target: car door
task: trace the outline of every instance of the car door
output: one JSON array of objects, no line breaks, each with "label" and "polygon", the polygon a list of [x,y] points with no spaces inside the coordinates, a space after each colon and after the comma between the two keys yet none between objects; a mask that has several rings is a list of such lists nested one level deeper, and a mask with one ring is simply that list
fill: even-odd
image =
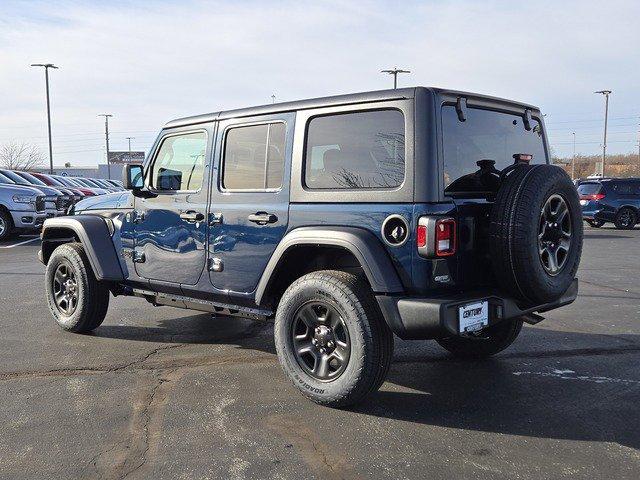
[{"label": "car door", "polygon": [[216,143],[217,180],[212,188],[210,211],[209,262],[209,273],[211,282],[216,289],[227,291],[237,301],[242,302],[240,297],[250,300],[264,269],[277,245],[286,232],[288,221],[290,164],[295,114],[285,113],[281,114],[219,121]]},{"label": "car door", "polygon": [[137,274],[153,283],[159,283],[195,285],[202,274],[206,261],[207,224],[206,220],[211,150],[210,144],[213,137],[213,125],[199,125],[195,127],[184,127],[163,132],[156,144],[150,160],[145,167],[145,188],[150,194],[135,199],[134,222],[134,236],[135,240],[134,259]]}]

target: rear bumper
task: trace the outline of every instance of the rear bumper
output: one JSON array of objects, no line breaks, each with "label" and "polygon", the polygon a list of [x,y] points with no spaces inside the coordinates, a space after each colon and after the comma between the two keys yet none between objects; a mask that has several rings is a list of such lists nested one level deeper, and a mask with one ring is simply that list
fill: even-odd
[{"label": "rear bumper", "polygon": [[458,307],[484,300],[489,301],[489,326],[501,321],[534,313],[542,313],[571,303],[576,299],[578,291],[578,280],[574,279],[571,285],[559,299],[550,303],[533,306],[521,306],[515,299],[501,294],[494,290],[490,290],[431,298],[400,297],[388,296],[376,296],[377,301],[388,324],[395,334],[404,339],[431,339],[445,337],[459,334]]}]

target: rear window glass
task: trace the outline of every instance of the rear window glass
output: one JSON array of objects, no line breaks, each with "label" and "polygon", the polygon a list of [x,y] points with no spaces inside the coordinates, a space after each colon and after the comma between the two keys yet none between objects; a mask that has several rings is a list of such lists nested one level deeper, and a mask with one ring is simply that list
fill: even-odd
[{"label": "rear window glass", "polygon": [[405,163],[405,130],[403,113],[397,110],[379,110],[322,116],[314,118],[308,123],[305,162],[305,185],[311,189],[379,189],[400,187],[404,179]]},{"label": "rear window glass", "polygon": [[533,154],[532,163],[546,163],[546,155],[541,124],[533,118],[531,122],[532,129],[527,131],[521,116],[494,111],[471,108],[467,109],[465,122],[459,121],[455,106],[443,106],[442,111],[444,169],[445,193],[450,194],[460,193],[464,194],[488,192],[494,191],[496,186],[495,174],[514,162],[513,154]]},{"label": "rear window glass", "polygon": [[285,154],[286,128],[284,123],[271,123],[258,125],[230,128],[226,134],[224,160],[223,180],[222,184],[225,189],[236,190],[266,190],[277,189],[282,186]]},{"label": "rear window glass", "polygon": [[601,186],[599,183],[583,183],[579,185],[577,190],[580,195],[591,195],[599,193]]}]

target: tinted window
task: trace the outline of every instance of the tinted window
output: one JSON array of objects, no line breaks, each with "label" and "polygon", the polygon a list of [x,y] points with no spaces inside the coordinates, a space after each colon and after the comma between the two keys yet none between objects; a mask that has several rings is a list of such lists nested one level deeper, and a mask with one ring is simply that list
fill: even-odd
[{"label": "tinted window", "polygon": [[285,125],[281,123],[266,124],[232,128],[227,131],[225,139],[223,178],[223,188],[237,190],[257,190],[276,189],[282,187],[283,172],[285,153]]},{"label": "tinted window", "polygon": [[613,190],[620,194],[629,194],[633,193],[633,185],[629,182],[618,182],[620,183],[615,183],[613,186]]},{"label": "tinted window", "polygon": [[[454,106],[444,106],[442,111],[444,168],[445,193],[468,193],[493,191],[495,186],[494,176],[495,170],[499,171],[514,163],[513,155],[522,153],[534,155],[531,163],[546,163],[546,156],[541,126],[536,120],[532,120],[530,132],[525,129],[522,117],[495,111],[467,108],[465,122],[460,121]],[[482,170],[477,161],[488,160],[482,163]]]},{"label": "tinted window", "polygon": [[29,182],[15,173],[9,170],[2,170],[0,173],[1,173],[6,177],[10,178],[11,180],[17,184],[22,185],[29,186],[30,184]]},{"label": "tinted window", "polygon": [[157,190],[172,191],[195,191],[200,189],[203,181],[206,145],[206,132],[201,132],[170,136],[163,140],[154,163],[151,182],[151,186]]},{"label": "tinted window", "polygon": [[315,189],[367,189],[394,188],[400,186],[404,180],[405,160],[405,135],[403,114],[396,110],[383,110],[323,116],[314,118],[308,124],[305,163],[305,183],[307,187]]},{"label": "tinted window", "polygon": [[45,186],[46,184],[34,176],[26,172],[19,172],[18,174],[24,178],[30,183],[34,185],[36,185]]},{"label": "tinted window", "polygon": [[599,193],[601,186],[599,183],[583,183],[579,185],[577,190],[580,195],[591,195]]}]

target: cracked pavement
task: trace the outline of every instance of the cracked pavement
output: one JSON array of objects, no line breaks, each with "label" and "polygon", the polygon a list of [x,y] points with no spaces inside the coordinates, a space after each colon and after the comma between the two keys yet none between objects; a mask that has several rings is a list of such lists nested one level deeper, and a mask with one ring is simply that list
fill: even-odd
[{"label": "cracked pavement", "polygon": [[396,342],[394,362],[386,384],[368,402],[352,410],[329,410],[305,401],[283,376],[274,353],[271,324],[236,318],[218,317],[168,307],[154,308],[138,298],[113,298],[106,321],[92,336],[63,333],[51,318],[43,298],[43,267],[36,261],[37,242],[0,251],[0,478],[213,479],[488,478],[640,478],[640,283],[639,231],[586,228],[579,299],[572,305],[547,314],[547,319],[535,327],[527,326],[511,349],[486,362],[455,361],[432,342]]}]

